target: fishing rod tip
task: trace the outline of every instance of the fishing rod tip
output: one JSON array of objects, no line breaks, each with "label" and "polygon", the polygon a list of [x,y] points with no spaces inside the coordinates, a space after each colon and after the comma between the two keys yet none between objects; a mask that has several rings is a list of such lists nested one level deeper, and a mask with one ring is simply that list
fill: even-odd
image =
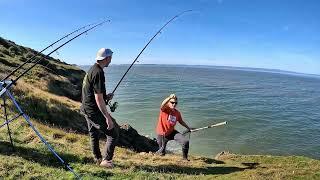
[{"label": "fishing rod tip", "polygon": [[191,9],[188,10],[186,10],[181,13],[184,13],[194,11]]},{"label": "fishing rod tip", "polygon": [[110,19],[106,17],[101,19],[103,20],[101,21],[106,22],[111,22],[111,19]]}]

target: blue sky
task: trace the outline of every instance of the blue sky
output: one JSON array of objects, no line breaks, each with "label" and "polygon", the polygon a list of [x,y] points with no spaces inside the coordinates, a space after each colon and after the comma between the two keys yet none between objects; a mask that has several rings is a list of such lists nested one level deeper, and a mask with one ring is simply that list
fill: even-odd
[{"label": "blue sky", "polygon": [[110,48],[114,51],[113,64],[130,64],[147,42],[162,25],[172,17],[182,11],[190,9],[195,11],[182,15],[172,23],[152,42],[139,59],[139,64],[169,64],[214,65],[277,69],[315,74],[320,74],[320,1],[314,0],[183,0],[163,0],[159,1],[143,0],[115,0],[111,1],[95,0],[86,1],[38,0],[0,0],[0,36],[25,46],[38,50],[42,49],[62,36],[80,27],[100,20],[106,17],[111,19],[111,23],[99,27],[67,45],[52,56],[71,64],[88,65],[92,64],[97,50],[102,47]]}]

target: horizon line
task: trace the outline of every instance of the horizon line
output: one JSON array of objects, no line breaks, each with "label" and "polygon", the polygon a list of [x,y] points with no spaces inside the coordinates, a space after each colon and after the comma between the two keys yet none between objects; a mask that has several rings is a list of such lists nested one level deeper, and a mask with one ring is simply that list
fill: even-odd
[{"label": "horizon line", "polygon": [[[141,65],[154,65],[173,66],[188,66],[193,67],[197,66],[202,67],[210,67],[227,68],[231,68],[235,69],[238,68],[238,70],[247,70],[263,72],[278,73],[282,74],[301,75],[315,76],[320,78],[320,74],[305,73],[301,72],[291,71],[279,69],[264,68],[254,67],[236,66],[218,65],[204,65],[198,64],[200,65],[190,64],[164,64],[146,63],[143,63],[139,64],[134,64],[138,66]],[[110,64],[110,66],[117,65],[132,65],[130,64],[122,63],[124,64]],[[92,66],[90,65],[82,65],[74,64],[72,65],[81,66]]]}]

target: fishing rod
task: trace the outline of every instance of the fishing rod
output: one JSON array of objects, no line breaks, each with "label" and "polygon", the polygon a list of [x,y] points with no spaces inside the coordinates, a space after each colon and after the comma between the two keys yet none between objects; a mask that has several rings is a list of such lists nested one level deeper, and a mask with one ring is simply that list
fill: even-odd
[{"label": "fishing rod", "polygon": [[[162,29],[164,29],[168,24],[179,16],[187,12],[193,11],[191,10],[186,10],[176,15],[172,18],[159,29],[156,33],[148,42],[143,48],[137,56],[129,67],[123,75],[122,77],[117,84],[112,92],[113,95],[114,93],[124,78],[128,72],[138,59],[143,52],[156,36],[161,33]],[[110,105],[109,106],[111,111],[114,112],[118,105],[117,101],[116,103],[115,101],[112,105],[108,102],[110,101],[108,99],[106,104]]]},{"label": "fishing rod", "polygon": [[185,134],[194,132],[206,129],[215,127],[223,125],[226,125],[228,123],[225,121],[223,122],[222,122],[215,124],[199,128],[189,130],[185,132],[183,132],[183,135],[185,135]]},{"label": "fishing rod", "polygon": [[4,88],[1,90],[0,95],[0,96],[8,89],[14,84],[23,76],[39,63],[42,60],[48,57],[53,53],[59,49],[73,40],[84,34],[93,29],[107,22],[110,22],[110,20],[105,20],[88,29],[80,33],[71,39],[61,45],[52,51],[44,57],[41,58],[36,61],[32,66],[27,69],[14,80],[9,82],[8,84],[4,84]]},{"label": "fishing rod", "polygon": [[7,79],[11,76],[17,71],[23,67],[25,65],[30,62],[38,55],[54,45],[62,40],[75,33],[81,30],[91,26],[95,24],[98,24],[96,23],[91,23],[93,24],[89,24],[79,28],[64,36],[59,39],[51,44],[40,51],[38,52],[22,64],[15,69],[4,78],[0,81],[3,81]]}]

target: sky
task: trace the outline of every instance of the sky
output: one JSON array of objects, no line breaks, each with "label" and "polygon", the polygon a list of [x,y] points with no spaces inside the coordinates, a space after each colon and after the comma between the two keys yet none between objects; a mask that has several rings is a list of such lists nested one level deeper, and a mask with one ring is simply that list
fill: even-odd
[{"label": "sky", "polygon": [[[154,40],[139,58],[139,64],[174,64],[230,66],[275,69],[320,75],[320,1],[314,0],[181,0],[108,0],[92,0],[88,1],[60,0],[51,1],[47,0],[0,0],[0,36],[39,51],[66,34],[85,25],[100,21],[104,18],[109,18],[111,22],[98,27],[68,44],[52,55],[52,56],[70,64],[89,65],[94,63],[96,53],[101,47],[110,48],[114,51],[112,64],[131,64],[141,50],[149,40],[169,19],[183,11],[192,9],[193,11],[180,16],[167,26]],[[54,49],[49,49],[45,54]]]}]

